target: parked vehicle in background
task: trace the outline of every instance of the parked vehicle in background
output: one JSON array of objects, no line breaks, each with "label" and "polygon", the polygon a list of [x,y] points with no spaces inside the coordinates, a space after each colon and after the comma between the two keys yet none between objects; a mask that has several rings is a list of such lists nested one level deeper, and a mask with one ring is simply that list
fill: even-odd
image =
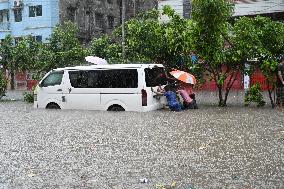
[{"label": "parked vehicle in background", "polygon": [[95,110],[122,111],[135,111],[142,112],[160,109],[163,107],[161,101],[154,98],[155,94],[151,91],[151,87],[157,87],[161,84],[166,86],[166,83],[157,83],[155,79],[159,74],[166,74],[163,65],[155,64],[117,64],[115,65],[102,65],[82,66],[62,68],[56,69],[49,72],[44,77],[39,83],[35,91],[34,106],[36,108],[61,109],[72,109]]}]

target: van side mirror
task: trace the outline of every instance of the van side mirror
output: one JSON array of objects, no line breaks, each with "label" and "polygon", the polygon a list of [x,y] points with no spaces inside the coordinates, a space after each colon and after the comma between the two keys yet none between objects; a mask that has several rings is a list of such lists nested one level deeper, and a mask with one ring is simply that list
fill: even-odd
[{"label": "van side mirror", "polygon": [[40,85],[38,85],[40,88],[44,86],[42,81],[41,83],[38,84]]}]

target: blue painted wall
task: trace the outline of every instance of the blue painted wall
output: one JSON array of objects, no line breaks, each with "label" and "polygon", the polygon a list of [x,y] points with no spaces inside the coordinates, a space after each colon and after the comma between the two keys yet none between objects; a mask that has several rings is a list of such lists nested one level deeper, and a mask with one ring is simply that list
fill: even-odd
[{"label": "blue painted wall", "polygon": [[[45,42],[50,36],[55,25],[59,23],[59,0],[23,0],[19,2],[21,2],[22,20],[21,22],[15,22],[14,9],[15,11],[14,0],[0,0],[0,11],[4,9],[9,9],[9,21],[4,20],[3,22],[0,22],[0,39],[4,39],[7,34],[11,34],[14,37],[21,37],[29,35],[36,36],[42,36],[42,41]],[[29,7],[38,5],[42,5],[42,16],[29,17]]]}]

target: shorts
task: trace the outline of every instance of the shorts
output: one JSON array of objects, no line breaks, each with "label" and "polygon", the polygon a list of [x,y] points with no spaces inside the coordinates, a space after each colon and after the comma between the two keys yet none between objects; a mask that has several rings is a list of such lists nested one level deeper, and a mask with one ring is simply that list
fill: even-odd
[{"label": "shorts", "polygon": [[280,86],[282,87],[277,87],[276,90],[276,98],[277,96],[276,101],[276,103],[278,106],[281,102],[283,105],[284,101],[284,86]]},{"label": "shorts", "polygon": [[190,103],[183,102],[185,103],[183,103],[184,107],[184,109],[198,109],[198,107],[196,101],[197,100],[192,100],[192,102]]},{"label": "shorts", "polygon": [[181,111],[182,109],[181,105],[178,103],[173,104],[169,105],[169,107],[171,110],[172,111]]}]

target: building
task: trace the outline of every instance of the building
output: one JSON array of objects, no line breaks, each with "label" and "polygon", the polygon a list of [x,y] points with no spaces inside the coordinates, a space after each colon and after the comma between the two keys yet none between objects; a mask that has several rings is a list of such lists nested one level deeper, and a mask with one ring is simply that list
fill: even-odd
[{"label": "building", "polygon": [[[246,16],[254,16],[259,15],[271,17],[274,20],[280,20],[284,21],[284,0],[229,0],[235,4],[234,12],[233,17]],[[159,0],[158,5],[158,10],[162,10],[163,6],[168,5],[170,5],[179,15],[184,17],[185,18],[190,18],[191,6],[191,0]],[[165,16],[161,16],[161,21],[164,22],[169,20],[169,18]]]},{"label": "building", "polygon": [[[121,0],[0,0],[0,39],[4,39],[7,34],[10,34],[17,40],[24,36],[30,35],[34,36],[37,41],[47,41],[53,29],[58,23],[62,23],[65,21],[71,21],[77,24],[79,29],[78,36],[82,42],[88,43],[91,39],[94,36],[98,37],[105,33],[110,33],[117,26],[121,24]],[[148,10],[157,7],[157,0],[126,0],[126,18],[128,19],[134,16],[140,12]]]},{"label": "building", "polygon": [[[121,24],[122,10],[122,4],[121,0],[61,0],[59,3],[59,7],[60,11],[59,13],[60,23],[62,23],[69,20],[77,24],[79,28],[79,37],[82,42],[87,43],[91,40],[92,37],[98,37],[106,33],[110,33],[117,26]],[[133,17],[139,13],[153,8],[156,8],[158,3],[157,0],[126,0],[126,19]]]},{"label": "building", "polygon": [[[83,43],[89,43],[92,37],[98,37],[106,33],[111,33],[115,27],[121,24],[122,11],[121,0],[0,0],[0,40],[2,40],[9,34],[13,36],[16,43],[22,38],[29,35],[33,36],[35,40],[42,42],[47,42],[55,26],[66,21],[70,21],[75,22],[79,29],[78,36]],[[157,0],[126,0],[126,20],[136,15],[141,12],[157,7]],[[29,84],[29,79],[25,73],[16,73],[15,79],[16,89],[25,89]]]},{"label": "building", "polygon": [[0,0],[0,39],[4,39],[6,35],[10,34],[14,37],[16,41],[24,36],[32,35],[38,41],[46,41],[50,35],[53,27],[57,24],[59,20],[58,11],[58,0],[44,0],[39,1],[35,0]]},{"label": "building", "polygon": [[259,15],[271,17],[274,20],[280,20],[284,21],[284,0],[232,0],[235,4],[234,17],[245,16],[252,16]]},{"label": "building", "polygon": [[60,10],[59,15],[60,19],[60,23],[67,21],[71,21],[77,24],[79,31],[79,37],[81,41],[86,42],[90,41],[93,36],[97,37],[104,33],[108,33],[114,29],[114,27],[120,24],[120,4],[113,0],[107,0],[103,1],[97,0],[61,0],[59,4]]}]

